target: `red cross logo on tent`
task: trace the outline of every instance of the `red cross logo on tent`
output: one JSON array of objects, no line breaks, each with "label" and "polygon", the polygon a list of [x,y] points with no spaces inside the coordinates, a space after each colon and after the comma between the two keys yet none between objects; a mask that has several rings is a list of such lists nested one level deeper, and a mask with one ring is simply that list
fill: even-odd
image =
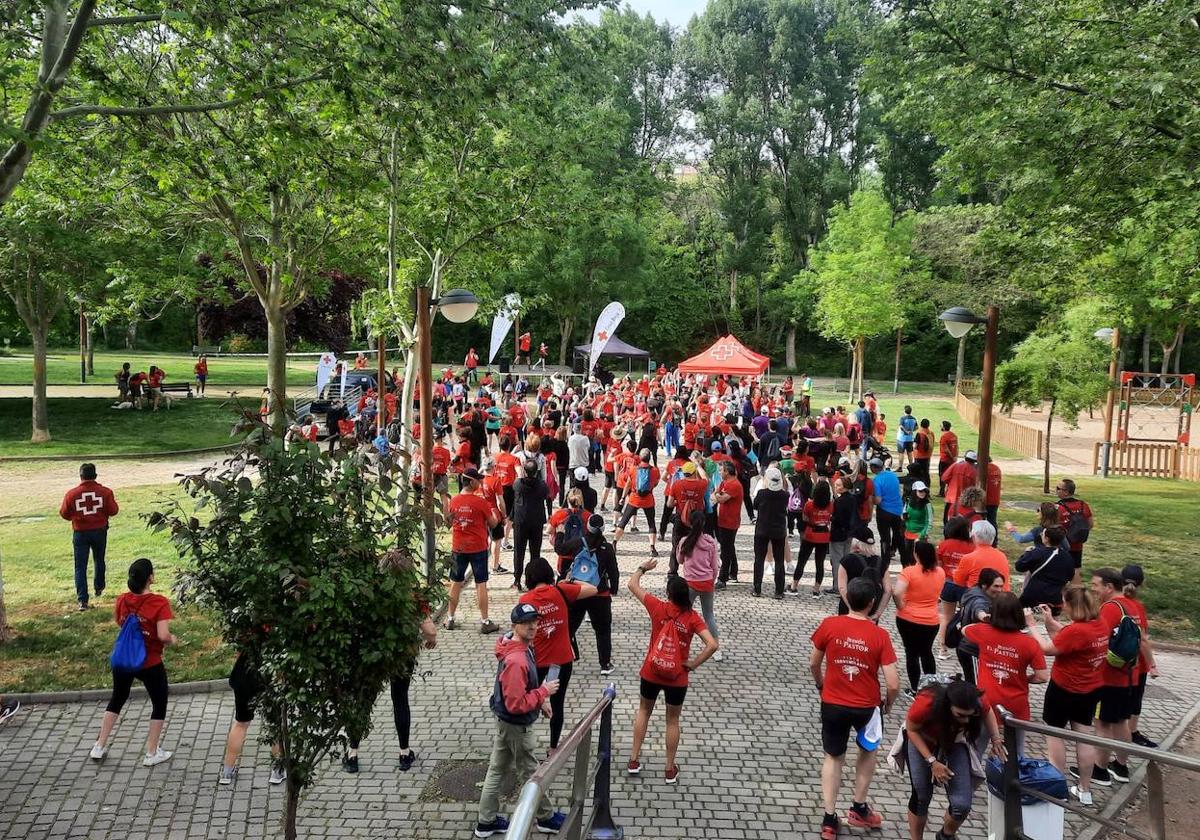
[{"label": "red cross logo on tent", "polygon": [[104,503],[102,497],[98,494],[89,490],[76,498],[75,507],[76,511],[88,516],[92,515],[99,511],[103,507]]},{"label": "red cross logo on tent", "polygon": [[724,343],[714,346],[710,352],[711,357],[719,361],[723,361],[727,360],[736,354],[736,349],[730,344]]},{"label": "red cross logo on tent", "polygon": [[597,333],[597,337],[598,341],[603,342],[608,340],[609,336],[607,332],[603,330]]}]

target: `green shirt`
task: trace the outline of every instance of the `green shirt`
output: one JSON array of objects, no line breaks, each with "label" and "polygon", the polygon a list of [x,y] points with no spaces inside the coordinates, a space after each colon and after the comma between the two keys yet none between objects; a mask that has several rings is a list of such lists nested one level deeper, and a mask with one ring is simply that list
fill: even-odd
[{"label": "green shirt", "polygon": [[923,506],[908,505],[905,514],[905,532],[916,534],[918,538],[927,537],[930,529],[931,519],[930,513],[932,504],[928,503]]}]

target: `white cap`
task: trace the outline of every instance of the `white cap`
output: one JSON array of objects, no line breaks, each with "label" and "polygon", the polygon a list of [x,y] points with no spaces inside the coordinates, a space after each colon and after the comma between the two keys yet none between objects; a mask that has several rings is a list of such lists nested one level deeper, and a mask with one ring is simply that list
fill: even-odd
[{"label": "white cap", "polygon": [[583,482],[588,480],[589,476],[587,468],[579,465],[574,472],[574,476],[577,481]]},{"label": "white cap", "polygon": [[913,482],[911,490],[915,491],[927,491],[928,487],[925,482],[919,480],[914,482]]}]

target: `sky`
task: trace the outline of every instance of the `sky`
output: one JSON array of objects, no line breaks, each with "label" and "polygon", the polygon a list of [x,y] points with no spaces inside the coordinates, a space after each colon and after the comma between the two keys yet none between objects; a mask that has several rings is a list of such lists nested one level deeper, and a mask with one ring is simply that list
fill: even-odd
[{"label": "sky", "polygon": [[[702,13],[707,4],[707,0],[625,0],[625,4],[642,14],[649,12],[657,22],[666,21],[678,28],[684,28],[693,15],[698,15]],[[598,19],[598,12],[594,11],[584,15],[589,19]]]}]

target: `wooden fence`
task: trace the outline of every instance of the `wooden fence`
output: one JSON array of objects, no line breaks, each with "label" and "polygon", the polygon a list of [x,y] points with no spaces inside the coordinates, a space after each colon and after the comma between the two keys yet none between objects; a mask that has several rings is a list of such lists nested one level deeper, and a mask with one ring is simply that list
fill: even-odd
[{"label": "wooden fence", "polygon": [[[1037,429],[1020,424],[1002,415],[992,412],[991,441],[1028,457],[1042,459],[1044,439],[1042,430]],[[969,424],[978,429],[981,413],[979,404],[956,389],[954,403],[957,411]]]},{"label": "wooden fence", "polygon": [[[1109,459],[1109,475],[1177,479],[1200,482],[1200,450],[1171,443],[1113,442]],[[1093,460],[1093,474],[1100,474],[1103,442],[1098,441],[1094,443]]]}]

